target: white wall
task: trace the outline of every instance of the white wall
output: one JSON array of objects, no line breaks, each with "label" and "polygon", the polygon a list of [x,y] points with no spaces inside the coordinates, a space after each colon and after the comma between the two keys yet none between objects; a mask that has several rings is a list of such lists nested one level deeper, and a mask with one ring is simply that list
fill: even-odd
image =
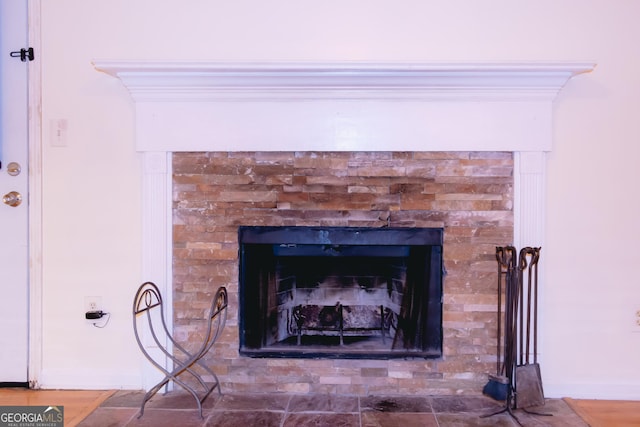
[{"label": "white wall", "polygon": [[[635,21],[640,14],[640,3],[630,0],[514,2],[510,0],[407,1],[363,0],[276,0],[267,2],[243,0],[42,0],[43,139],[44,265],[44,336],[42,386],[73,388],[140,387],[140,360],[130,327],[131,298],[140,279],[140,158],[134,148],[133,109],[129,95],[119,81],[93,69],[92,59],[249,61],[326,61],[359,60],[386,62],[561,60],[598,62],[594,72],[571,79],[556,101],[554,150],[548,160],[547,238],[541,256],[546,268],[543,321],[542,368],[547,396],[640,398],[640,327],[634,326],[634,312],[640,308],[640,288],[634,273],[640,257],[633,244],[640,241],[635,184],[640,178],[635,162],[640,150],[637,114],[640,95],[640,55],[632,42],[640,39],[640,28]],[[104,309],[113,313],[109,326],[100,330],[86,325],[83,316],[86,295],[102,295]],[[50,120],[68,119],[68,147],[51,147]]]}]

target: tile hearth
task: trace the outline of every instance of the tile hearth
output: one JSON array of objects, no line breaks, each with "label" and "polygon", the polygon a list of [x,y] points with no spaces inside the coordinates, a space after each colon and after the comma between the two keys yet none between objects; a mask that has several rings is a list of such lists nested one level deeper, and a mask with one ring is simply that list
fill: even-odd
[{"label": "tile hearth", "polygon": [[[355,396],[277,394],[228,394],[210,396],[204,403],[204,420],[200,418],[193,397],[181,392],[172,392],[162,396],[155,396],[146,407],[144,416],[138,420],[139,405],[144,395],[143,391],[120,391],[115,394],[78,425],[82,427],[99,426],[196,426],[237,427],[256,426],[290,427],[313,426],[368,427],[381,426],[427,427],[450,426],[462,427],[473,426],[518,426],[517,422],[505,413],[482,419],[482,415],[493,413],[501,408],[500,403],[483,396]],[[536,416],[517,410],[516,414],[523,426],[555,426],[588,427],[561,399],[548,399],[542,411],[553,416]]]}]

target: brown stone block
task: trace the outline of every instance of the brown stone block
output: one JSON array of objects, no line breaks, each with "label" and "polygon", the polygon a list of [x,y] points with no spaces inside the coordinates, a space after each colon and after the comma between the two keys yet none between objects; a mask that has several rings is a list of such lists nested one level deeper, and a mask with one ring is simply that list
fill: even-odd
[{"label": "brown stone block", "polygon": [[435,200],[440,201],[472,201],[490,201],[503,200],[503,196],[498,194],[488,193],[448,193],[444,194],[435,194]]},{"label": "brown stone block", "polygon": [[480,151],[476,152],[469,152],[469,158],[473,160],[476,159],[496,159],[504,161],[511,163],[513,162],[513,152],[509,151]]},{"label": "brown stone block", "polygon": [[[468,354],[449,358],[440,362],[439,367],[443,373],[447,374],[458,373],[487,373],[487,367],[477,361],[479,360],[472,354]],[[495,370],[495,361],[493,365],[493,370]]]},{"label": "brown stone block", "polygon": [[353,169],[353,167],[350,171],[350,175],[355,176],[365,177],[370,176],[381,177],[403,177],[407,176],[407,169],[403,166],[399,166],[392,164],[386,164],[381,162],[377,162],[369,166],[365,166],[361,168]]},{"label": "brown stone block", "polygon": [[433,223],[442,223],[442,227],[448,224],[448,213],[422,210],[413,210],[407,211],[401,210],[399,211],[393,211],[391,219],[395,222],[406,222],[410,221],[414,222]]},{"label": "brown stone block", "polygon": [[401,194],[400,201],[400,209],[405,210],[425,211],[429,211],[433,210],[433,205],[435,198],[433,194],[418,194],[413,193],[409,194]]},{"label": "brown stone block", "polygon": [[405,164],[406,174],[407,177],[416,178],[420,178],[424,181],[425,180],[432,180],[436,175],[436,168],[435,164],[426,164],[423,162],[413,162],[415,163]]},{"label": "brown stone block", "polygon": [[396,394],[402,391],[399,384],[399,379],[389,379],[384,383],[367,383],[368,395],[376,395],[383,396],[391,394]]},{"label": "brown stone block", "polygon": [[[370,162],[376,160],[389,160],[394,157],[394,153],[387,151],[356,151],[347,153],[348,157],[351,162]],[[398,156],[404,155],[402,153],[398,152]]]},{"label": "brown stone block", "polygon": [[389,187],[388,191],[390,194],[417,195],[419,196],[422,195],[424,188],[424,183],[392,183]]},{"label": "brown stone block", "polygon": [[306,187],[316,186],[320,186],[317,188],[327,188],[342,187],[346,188],[350,184],[351,180],[347,177],[343,176],[329,176],[321,174],[317,176],[306,176]]},{"label": "brown stone block", "polygon": [[388,152],[389,155],[390,153],[390,158],[394,160],[394,161],[398,161],[406,163],[407,161],[411,161],[412,160],[414,156],[414,152],[408,151],[394,151],[392,152]]},{"label": "brown stone block", "polygon": [[505,178],[497,178],[493,177],[489,178],[465,177],[437,177],[431,182],[425,183],[425,191],[428,191],[440,194],[484,194],[501,196],[501,198],[511,198],[512,188],[512,181]]},{"label": "brown stone block", "polygon": [[[326,384],[310,383],[309,386],[309,392],[316,394],[335,395],[337,392],[339,386],[331,384]],[[351,387],[351,385],[342,385],[339,387]]]},{"label": "brown stone block", "polygon": [[462,159],[466,159],[470,158],[470,153],[462,151],[458,152],[438,151],[423,151],[419,152],[414,152],[413,158],[417,160],[447,160]]},{"label": "brown stone block", "polygon": [[418,379],[423,378],[429,382],[430,383],[434,380],[439,380],[443,378],[443,374],[440,372],[426,372],[416,371],[418,372],[414,372],[414,378]]},{"label": "brown stone block", "polygon": [[482,243],[494,244],[497,246],[505,246],[505,242],[511,242],[513,239],[513,227],[497,226],[498,227],[486,228],[477,228],[475,233],[473,242]]},{"label": "brown stone block", "polygon": [[389,194],[389,188],[385,186],[361,185],[348,185],[347,190],[349,194],[359,193],[380,194]]},{"label": "brown stone block", "polygon": [[429,388],[430,380],[423,378],[398,378],[398,386],[400,390],[404,393],[411,395],[412,394],[417,394],[422,393]]},{"label": "brown stone block", "polygon": [[437,177],[476,176],[512,176],[512,167],[510,162],[497,160],[486,159],[468,160],[463,158],[458,160],[444,160],[437,163],[436,170]]},{"label": "brown stone block", "polygon": [[495,282],[480,282],[470,281],[466,278],[461,281],[455,281],[451,278],[447,276],[445,280],[446,292],[444,292],[444,296],[446,297],[459,294],[467,294],[471,293],[478,294],[491,295],[496,296],[497,288]]},{"label": "brown stone block", "polygon": [[267,190],[265,191],[221,191],[219,195],[219,200],[230,202],[275,202],[277,199],[277,193],[272,190]]},{"label": "brown stone block", "polygon": [[432,204],[432,209],[436,210],[447,211],[476,211],[480,212],[485,211],[490,211],[492,206],[492,201],[486,200],[435,200]]},{"label": "brown stone block", "polygon": [[345,194],[329,193],[315,193],[310,195],[310,201],[314,202],[320,209],[342,210],[347,211],[351,209],[359,209],[370,208],[374,200],[376,200],[375,196],[368,194],[347,194],[345,190]]},{"label": "brown stone block", "polygon": [[443,297],[443,304],[450,304],[467,306],[475,304],[486,305],[496,304],[497,295],[477,293],[476,291],[472,293],[464,294],[448,294]]},{"label": "brown stone block", "polygon": [[286,383],[278,382],[277,389],[279,392],[294,393],[305,393],[305,394],[310,392],[310,385],[307,383]]},{"label": "brown stone block", "polygon": [[296,156],[296,152],[288,151],[260,151],[256,152],[250,153],[250,158],[254,159],[256,163],[261,164],[292,164]]},{"label": "brown stone block", "polygon": [[489,260],[492,256],[495,260],[495,245],[486,244],[457,243],[451,242],[446,245],[446,258],[450,261],[470,261]]},{"label": "brown stone block", "polygon": [[206,176],[198,174],[199,175],[175,175],[173,178],[173,189],[174,193],[179,192],[192,192],[196,190],[197,185],[206,183]]},{"label": "brown stone block", "polygon": [[266,371],[271,375],[280,376],[299,377],[303,377],[307,374],[307,370],[299,366],[295,365],[289,365],[285,366],[269,366]]},{"label": "brown stone block", "polygon": [[202,155],[202,153],[181,153],[178,155],[172,155],[172,169],[175,174],[201,174],[205,167],[209,162],[208,157]]},{"label": "brown stone block", "polygon": [[339,395],[343,395],[362,396],[367,395],[367,386],[363,384],[350,384],[346,385],[338,385],[334,386],[335,393]]},{"label": "brown stone block", "polygon": [[364,377],[386,377],[388,374],[388,369],[386,368],[362,368],[360,371],[361,376]]},{"label": "brown stone block", "polygon": [[293,160],[290,164],[286,160],[284,161],[262,162],[258,161],[251,166],[250,170],[245,171],[245,173],[249,173],[256,176],[268,177],[272,176],[285,175],[289,175],[289,176],[293,173],[294,169]]},{"label": "brown stone block", "polygon": [[285,192],[278,194],[277,199],[279,203],[290,203],[293,209],[297,204],[308,204],[310,200],[309,194],[305,192]]},{"label": "brown stone block", "polygon": [[293,165],[296,170],[295,174],[300,174],[301,170],[305,169],[307,173],[304,175],[316,175],[318,170],[323,170],[323,174],[329,171],[341,172],[348,168],[348,160],[345,158],[317,158],[305,157],[303,158],[296,158]]},{"label": "brown stone block", "polygon": [[256,176],[249,174],[209,174],[205,175],[201,175],[202,179],[202,183],[198,183],[198,191],[216,191],[216,188],[220,188],[232,186],[237,186],[248,185],[256,183]]},{"label": "brown stone block", "polygon": [[293,175],[272,175],[265,177],[265,184],[269,186],[275,186],[279,187],[284,186],[289,186],[293,184]]}]

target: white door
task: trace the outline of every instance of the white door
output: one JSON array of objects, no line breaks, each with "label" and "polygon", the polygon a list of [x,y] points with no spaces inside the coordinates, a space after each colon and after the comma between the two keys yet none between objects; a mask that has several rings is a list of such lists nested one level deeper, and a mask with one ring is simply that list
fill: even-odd
[{"label": "white door", "polygon": [[[0,282],[0,385],[26,385],[28,378],[28,235],[28,158],[27,117],[28,97],[27,88],[29,60],[21,61],[20,50],[28,47],[27,0],[0,0],[0,198]],[[17,51],[13,58],[9,53]]]}]

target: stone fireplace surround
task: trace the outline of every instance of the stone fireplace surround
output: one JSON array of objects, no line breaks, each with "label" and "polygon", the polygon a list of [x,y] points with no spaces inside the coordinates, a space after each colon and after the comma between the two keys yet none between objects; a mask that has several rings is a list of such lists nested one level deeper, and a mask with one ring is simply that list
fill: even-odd
[{"label": "stone fireplace surround", "polygon": [[[517,247],[524,245],[542,245],[544,230],[545,153],[552,149],[552,103],[558,92],[572,76],[592,70],[593,65],[585,63],[467,63],[445,64],[306,63],[290,64],[153,63],[129,61],[95,61],[96,68],[120,79],[134,99],[136,119],[136,149],[143,153],[142,193],[143,197],[142,276],[157,283],[172,306],[172,154],[182,152],[513,152],[513,244]],[[259,386],[260,375],[249,372],[239,376],[226,375],[228,386],[240,391],[327,391],[335,393],[372,393],[377,389],[362,386],[369,381],[389,393],[398,392],[398,384],[404,384],[402,392],[431,393],[478,392],[476,386],[486,373],[484,360],[482,369],[434,375],[432,381],[411,381],[425,361],[408,361],[369,365],[357,376],[347,374],[353,367],[341,362],[304,363],[316,372],[312,380],[281,384],[275,390]],[[300,370],[296,363],[272,361],[252,369]],[[155,374],[150,370],[143,373],[145,386],[154,384]],[[541,263],[541,285],[544,290],[544,267]],[[460,385],[457,380],[470,380],[470,385]]]}]

